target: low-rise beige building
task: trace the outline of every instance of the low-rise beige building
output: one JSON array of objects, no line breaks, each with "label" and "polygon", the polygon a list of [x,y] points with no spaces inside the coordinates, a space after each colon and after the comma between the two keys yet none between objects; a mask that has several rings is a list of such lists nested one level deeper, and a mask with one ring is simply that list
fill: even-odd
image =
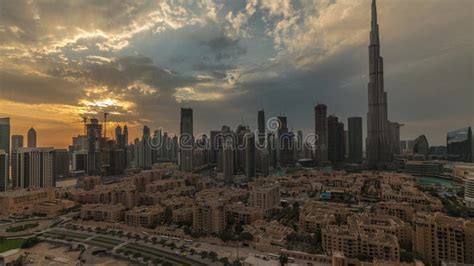
[{"label": "low-rise beige building", "polygon": [[225,206],[222,202],[213,200],[196,200],[193,206],[193,231],[199,233],[207,234],[214,233],[218,233],[222,232],[225,228],[227,223],[226,214],[226,210]]},{"label": "low-rise beige building", "polygon": [[42,189],[38,188],[39,189],[23,189],[13,190],[1,193],[0,194],[0,218],[1,216],[5,217],[10,215],[27,214],[32,214],[35,210],[35,205],[45,202],[51,202],[55,200],[55,194],[54,190],[50,188],[46,188]]},{"label": "low-rise beige building", "polygon": [[165,210],[162,206],[157,205],[153,206],[136,207],[132,209],[125,212],[124,219],[125,223],[131,226],[139,226],[148,228],[155,227],[158,223],[158,222],[164,218]]},{"label": "low-rise beige building", "polygon": [[432,214],[426,213],[420,213],[416,215],[415,223],[414,242],[413,248],[416,253],[420,255],[425,263],[436,266],[446,262],[474,264],[474,222],[459,218],[453,218],[441,213],[436,213]]},{"label": "low-rise beige building", "polygon": [[398,262],[400,257],[400,251],[397,237],[391,234],[384,233],[383,231],[378,230],[368,233],[346,225],[339,226],[335,225],[330,225],[322,230],[322,245],[323,251],[330,255],[336,252],[340,252],[350,258],[354,258],[359,255],[364,254],[372,258],[388,261],[394,261]]},{"label": "low-rise beige building", "polygon": [[253,243],[256,248],[261,251],[270,252],[275,252],[281,249],[282,245],[283,247],[286,242],[286,237],[295,231],[291,228],[286,226],[274,220],[270,222],[263,220],[258,220],[249,225],[244,225],[244,231],[250,233],[253,237]]},{"label": "low-rise beige building", "polygon": [[182,223],[192,223],[193,219],[193,207],[181,207],[183,208],[173,209],[172,212],[172,221],[175,223],[181,224]]},{"label": "low-rise beige building", "polygon": [[249,202],[249,206],[258,208],[262,210],[266,216],[271,215],[274,211],[278,209],[280,205],[280,186],[278,182],[266,182],[266,179],[261,181],[256,181],[249,184],[250,193]]},{"label": "low-rise beige building", "polygon": [[126,208],[122,205],[95,204],[87,204],[82,206],[81,213],[81,219],[87,220],[91,219],[97,221],[113,222],[117,222],[123,220],[124,215]]},{"label": "low-rise beige building", "polygon": [[55,200],[46,202],[42,202],[35,204],[34,209],[34,213],[41,214],[45,215],[50,217],[60,215],[63,210],[67,210],[76,206],[77,206],[77,203],[73,201],[61,199],[57,199]]},{"label": "low-rise beige building", "polygon": [[264,215],[263,210],[259,209],[259,208],[247,206],[240,202],[238,203],[230,204],[226,206],[226,210],[228,219],[232,219],[235,223],[242,224],[250,224],[258,220],[264,219]]},{"label": "low-rise beige building", "polygon": [[101,177],[99,176],[84,176],[79,179],[79,187],[87,191],[89,191],[93,189],[97,186],[101,184]]},{"label": "low-rise beige building", "polygon": [[375,209],[376,214],[383,215],[385,215],[397,217],[407,222],[412,222],[414,218],[415,212],[415,210],[409,203],[405,202],[388,201],[386,202],[381,202],[376,204]]}]

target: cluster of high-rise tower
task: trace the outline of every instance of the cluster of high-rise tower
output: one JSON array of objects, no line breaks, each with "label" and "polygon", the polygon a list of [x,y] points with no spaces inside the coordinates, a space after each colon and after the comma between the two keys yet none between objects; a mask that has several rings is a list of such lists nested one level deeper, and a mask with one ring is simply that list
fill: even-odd
[{"label": "cluster of high-rise tower", "polygon": [[[361,117],[350,117],[345,131],[344,125],[336,116],[327,114],[327,105],[319,104],[314,109],[314,128],[315,142],[307,143],[301,131],[291,132],[287,125],[287,117],[283,116],[274,117],[278,122],[278,127],[269,131],[263,110],[258,111],[257,134],[253,134],[248,126],[240,125],[234,130],[227,126],[211,131],[209,135],[195,135],[193,128],[193,110],[189,108],[181,108],[180,135],[172,137],[160,130],[155,130],[153,136],[148,126],[144,127],[141,139],[137,138],[130,144],[128,137],[128,128],[117,126],[114,138],[107,138],[103,125],[96,119],[91,119],[85,126],[84,134],[73,138],[73,143],[68,150],[57,151],[62,166],[55,167],[68,170],[72,173],[82,173],[88,175],[119,175],[132,168],[151,169],[153,164],[160,162],[177,162],[183,171],[192,171],[214,167],[230,181],[234,175],[241,175],[250,178],[260,175],[267,175],[270,169],[291,166],[296,163],[324,165],[328,163],[347,161],[359,163],[363,161],[363,129]],[[383,59],[380,54],[380,43],[376,4],[373,0],[369,52],[369,73],[366,148],[365,161],[369,166],[382,168],[388,165],[399,152],[400,146],[400,124],[388,121],[387,94],[384,90]],[[0,181],[0,187],[5,189],[9,174],[10,162],[17,162],[26,166],[31,158],[39,158],[40,163],[34,165],[49,165],[44,163],[53,149],[39,150],[17,149],[22,147],[23,137],[14,135],[11,139],[12,148],[10,152],[9,120],[3,119],[0,123],[0,150],[4,150],[0,155],[3,160],[0,165],[4,174]],[[28,134],[28,147],[34,148],[37,136],[32,128]],[[25,177],[15,179],[16,184],[45,183]],[[11,169],[11,174],[28,173],[18,166]],[[43,167],[42,173],[52,172]],[[16,150],[21,152],[11,153]]]}]

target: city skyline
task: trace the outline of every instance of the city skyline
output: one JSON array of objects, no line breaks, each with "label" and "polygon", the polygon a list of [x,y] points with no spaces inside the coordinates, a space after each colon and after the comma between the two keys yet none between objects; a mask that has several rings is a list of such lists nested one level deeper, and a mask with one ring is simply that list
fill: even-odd
[{"label": "city skyline", "polygon": [[[108,129],[120,122],[129,125],[131,139],[140,136],[143,125],[175,133],[179,133],[179,111],[182,106],[194,108],[195,132],[208,133],[226,124],[234,128],[243,122],[257,129],[257,110],[264,109],[268,117],[286,113],[289,129],[312,132],[314,128],[314,106],[321,102],[328,106],[328,115],[335,114],[345,123],[350,116],[365,116],[367,109],[367,37],[370,30],[370,1],[338,1],[334,3],[287,3],[263,2],[215,6],[212,2],[184,7],[181,13],[172,7],[147,5],[130,8],[125,4],[112,5],[110,9],[122,13],[129,9],[128,16],[102,16],[92,4],[64,3],[60,5],[5,3],[0,21],[5,38],[0,48],[5,56],[1,58],[0,71],[0,117],[12,117],[11,133],[24,135],[32,125],[38,132],[38,146],[68,147],[72,136],[82,133],[81,112],[108,110],[111,114]],[[468,105],[472,94],[472,63],[469,59],[471,39],[464,33],[472,31],[472,17],[469,11],[470,0],[447,3],[440,1],[396,2],[378,1],[379,24],[383,25],[381,44],[385,61],[385,90],[389,93],[388,107],[390,118],[403,124],[400,139],[414,139],[424,133],[432,145],[445,144],[447,131],[472,125],[472,108]],[[367,123],[364,118],[364,138]]]},{"label": "city skyline", "polygon": [[41,265],[51,263],[75,265],[291,265],[419,266],[474,265],[474,140],[472,131],[473,67],[473,2],[438,0],[249,0],[241,1],[195,0],[91,1],[75,0],[0,0],[0,265]]}]

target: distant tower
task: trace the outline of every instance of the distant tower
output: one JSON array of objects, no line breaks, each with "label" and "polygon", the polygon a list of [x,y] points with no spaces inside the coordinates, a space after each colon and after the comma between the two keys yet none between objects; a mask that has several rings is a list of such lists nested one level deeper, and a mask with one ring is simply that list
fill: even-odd
[{"label": "distant tower", "polygon": [[142,139],[139,143],[138,150],[138,166],[143,169],[151,169],[152,163],[152,153],[150,144],[151,138],[151,132],[149,127],[144,125]]},{"label": "distant tower", "polygon": [[234,161],[235,163],[234,155],[235,139],[232,132],[231,132],[229,127],[223,126],[221,131],[222,135],[222,138],[220,142],[220,147],[222,171],[224,176],[225,183],[232,183],[235,169]]},{"label": "distant tower", "polygon": [[23,135],[12,135],[11,138],[11,151],[14,152],[17,148],[21,148],[24,147],[24,140]]},{"label": "distant tower", "polygon": [[4,117],[6,118],[0,118],[0,150],[4,150],[6,154],[9,154],[10,152],[10,118],[8,117]]},{"label": "distant tower", "polygon": [[92,118],[87,126],[87,145],[86,143],[87,151],[87,175],[101,175],[102,160],[101,162],[102,140],[102,126],[96,118]]},{"label": "distant tower", "polygon": [[120,125],[116,125],[118,126],[115,129],[115,138],[117,142],[119,142],[122,134],[122,127],[121,129]]},{"label": "distant tower", "polygon": [[328,160],[328,152],[327,148],[328,144],[328,136],[327,113],[327,106],[323,104],[319,104],[314,108],[315,116],[315,133],[317,138],[316,141],[316,149],[315,153],[316,161],[319,164]]},{"label": "distant tower", "polygon": [[294,145],[294,137],[292,132],[289,132],[287,125],[287,116],[279,116],[278,118],[280,125],[278,131],[278,161],[282,167],[285,167],[294,164],[294,153],[293,149]]},{"label": "distant tower", "polygon": [[244,164],[245,166],[244,168],[246,177],[251,179],[255,177],[256,173],[256,151],[255,140],[255,136],[253,133],[249,132],[249,133],[245,135],[246,140],[245,141],[246,145],[245,148],[245,152],[244,156],[245,160]]},{"label": "distant tower", "polygon": [[16,151],[12,160],[13,186],[16,188],[45,188],[54,187],[53,168],[53,156],[54,148],[18,148]]},{"label": "distant tower", "polygon": [[194,166],[193,161],[194,140],[193,131],[193,110],[190,108],[181,108],[180,136],[179,143],[179,164],[180,170],[188,172],[192,171]]},{"label": "distant tower", "polygon": [[37,135],[35,130],[32,126],[32,128],[30,128],[27,134],[27,139],[29,149],[30,148],[36,148],[37,146]]},{"label": "distant tower", "polygon": [[9,157],[7,152],[3,150],[0,150],[0,193],[3,192],[7,191],[8,187],[8,183],[9,177],[8,179],[9,169]]},{"label": "distant tower", "polygon": [[265,139],[265,117],[264,110],[259,110],[258,113],[258,132],[259,136],[258,139],[260,144],[262,144]]},{"label": "distant tower", "polygon": [[327,118],[328,134],[328,160],[332,162],[339,162],[344,160],[344,140],[345,142],[344,133],[344,124],[339,122],[337,117],[332,115]]},{"label": "distant tower", "polygon": [[369,50],[369,72],[368,95],[367,131],[367,139],[366,143],[367,161],[370,166],[384,166],[392,160],[390,137],[390,124],[388,120],[387,101],[387,94],[384,90],[383,63],[383,59],[380,54],[379,26],[377,22],[376,0],[372,1],[372,15]]},{"label": "distant tower", "polygon": [[123,129],[123,142],[125,146],[129,144],[128,141],[128,128],[126,124]]},{"label": "distant tower", "polygon": [[349,161],[353,162],[358,163],[362,162],[363,158],[363,140],[362,131],[363,133],[362,126],[362,117],[349,117],[348,120],[348,148],[348,155]]}]

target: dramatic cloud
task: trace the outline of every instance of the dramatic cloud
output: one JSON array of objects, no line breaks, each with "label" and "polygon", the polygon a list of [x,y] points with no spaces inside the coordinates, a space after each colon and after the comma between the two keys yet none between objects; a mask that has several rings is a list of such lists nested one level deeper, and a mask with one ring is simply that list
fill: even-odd
[{"label": "dramatic cloud", "polygon": [[[12,116],[13,133],[25,133],[30,126],[38,127],[40,144],[65,147],[70,141],[70,137],[81,132],[80,115],[102,117],[103,110],[109,112],[110,125],[128,123],[133,136],[138,136],[144,124],[174,133],[179,131],[179,108],[185,106],[194,107],[195,132],[208,132],[225,124],[234,127],[242,123],[256,127],[256,110],[264,108],[268,117],[283,113],[288,116],[289,126],[295,130],[301,129],[308,133],[314,129],[313,106],[324,102],[344,123],[349,116],[365,116],[367,111],[368,49],[370,24],[370,0],[320,0],[274,1],[270,0],[226,1],[120,1],[0,0],[0,116]],[[444,144],[447,130],[473,125],[474,112],[471,101],[474,97],[473,66],[473,2],[469,0],[446,1],[438,0],[378,0],[382,55],[385,60],[385,85],[389,99],[389,119],[404,124],[401,137],[411,139],[425,133],[431,144]]]}]

